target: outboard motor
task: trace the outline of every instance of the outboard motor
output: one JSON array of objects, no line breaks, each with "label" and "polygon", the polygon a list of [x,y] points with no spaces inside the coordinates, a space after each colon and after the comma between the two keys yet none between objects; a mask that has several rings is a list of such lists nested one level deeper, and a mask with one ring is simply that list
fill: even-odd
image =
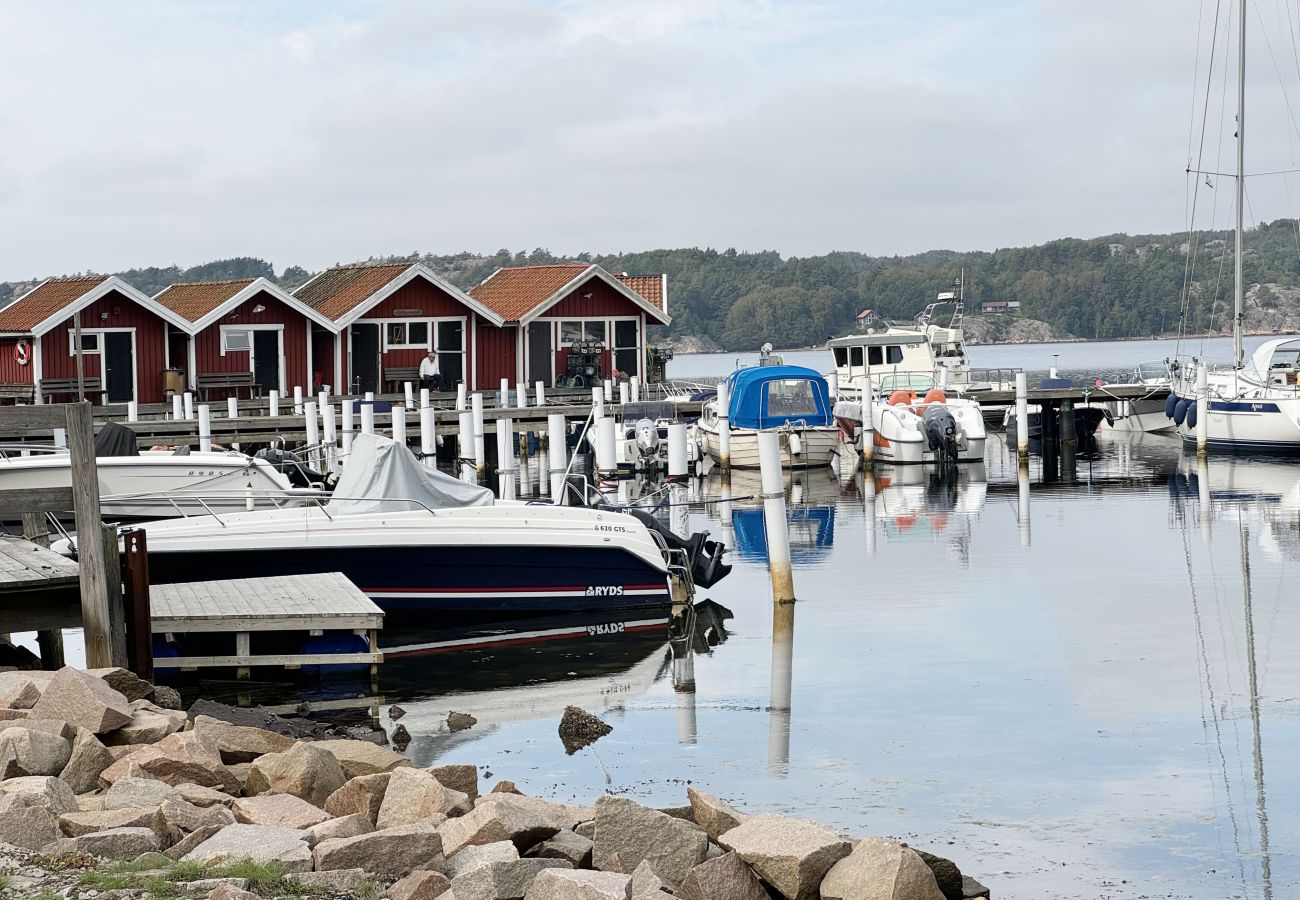
[{"label": "outboard motor", "polygon": [[661,536],[666,546],[672,549],[685,551],[691,568],[692,582],[699,587],[710,588],[731,572],[732,567],[722,562],[726,547],[720,542],[709,540],[706,532],[698,532],[683,540],[660,522],[647,510],[629,508],[623,511],[638,519],[648,528]]},{"label": "outboard motor", "polygon": [[636,421],[634,428],[635,442],[639,455],[643,458],[652,458],[658,455],[660,439],[659,434],[654,422],[646,417]]},{"label": "outboard motor", "polygon": [[922,416],[922,421],[928,444],[930,450],[936,453],[939,460],[945,463],[955,463],[957,458],[957,428],[955,420],[951,413],[946,407],[939,405],[932,405],[927,407]]}]

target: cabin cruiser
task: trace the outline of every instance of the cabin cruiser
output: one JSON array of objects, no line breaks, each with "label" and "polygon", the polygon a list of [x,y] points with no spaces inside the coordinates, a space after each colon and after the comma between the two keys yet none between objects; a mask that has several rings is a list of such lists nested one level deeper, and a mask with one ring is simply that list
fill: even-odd
[{"label": "cabin cruiser", "polygon": [[[434,622],[457,616],[504,617],[539,614],[663,611],[675,596],[688,596],[695,586],[709,587],[730,571],[721,561],[722,547],[699,533],[684,540],[654,526],[653,519],[609,507],[592,508],[495,500],[488,489],[465,483],[420,463],[408,448],[376,435],[358,434],[340,480],[329,500],[287,509],[196,516],[146,524],[151,581],[167,583],[341,571],[386,612],[385,628]],[[55,547],[69,554],[67,541]]]},{"label": "cabin cruiser", "polygon": [[[205,512],[205,506],[218,511],[270,505],[269,497],[281,497],[294,486],[290,477],[266,460],[234,451],[139,450],[135,433],[128,427],[110,421],[99,430],[94,443],[102,515],[118,519],[146,519]],[[72,485],[71,458],[65,447],[32,448],[19,446],[0,452],[0,490],[15,488],[66,488]]]},{"label": "cabin cruiser", "polygon": [[[980,405],[977,401],[948,395],[943,389],[934,386],[933,378],[927,376],[887,377],[880,382],[881,395],[873,398],[870,407],[874,458],[884,463],[905,464],[936,463],[978,463],[983,461],[987,433]],[[841,429],[850,439],[861,442],[862,401],[845,400],[835,404],[834,415]]]},{"label": "cabin cruiser", "polygon": [[[763,365],[735,370],[726,380],[728,400],[727,418],[730,436],[730,466],[742,468],[759,468],[758,431],[774,430],[778,431],[783,468],[798,468],[830,465],[838,454],[839,430],[834,421],[828,385],[824,377],[812,369],[783,365]],[[700,419],[694,426],[695,438],[701,452],[720,462],[721,451],[718,400],[716,396],[704,403]]]}]

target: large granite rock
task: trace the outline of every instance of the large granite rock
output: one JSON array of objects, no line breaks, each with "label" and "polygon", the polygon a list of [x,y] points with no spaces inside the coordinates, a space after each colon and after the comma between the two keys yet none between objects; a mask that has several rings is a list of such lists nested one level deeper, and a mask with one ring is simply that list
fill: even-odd
[{"label": "large granite rock", "polygon": [[441,840],[436,830],[425,822],[376,831],[353,837],[320,841],[314,849],[315,867],[318,871],[337,869],[361,868],[376,875],[395,877],[404,876],[417,869],[441,871],[445,865]]},{"label": "large granite rock", "polygon": [[233,797],[227,793],[211,788],[191,783],[183,783],[175,786],[175,790],[185,801],[197,806],[206,807],[217,805],[229,806],[233,801]]},{"label": "large granite rock", "polygon": [[733,851],[710,860],[705,861],[690,870],[682,881],[677,894],[683,900],[768,900],[768,894],[751,868]]},{"label": "large granite rock", "polygon": [[183,712],[156,709],[132,704],[132,720],[120,728],[105,734],[103,742],[108,745],[153,744],[161,740],[168,735],[182,730],[188,720]]},{"label": "large granite rock", "polygon": [[500,794],[482,798],[475,808],[463,816],[450,819],[441,826],[440,833],[447,853],[454,854],[464,846],[510,840],[519,850],[524,850],[560,831],[553,819],[521,801],[531,799],[514,795]]},{"label": "large granite rock", "polygon": [[376,823],[379,829],[415,823],[435,815],[447,816],[455,812],[462,812],[469,807],[466,794],[449,789],[428,772],[407,767],[393,769],[378,815]]},{"label": "large granite rock", "polygon": [[155,850],[171,844],[167,824],[160,813],[158,807],[141,808],[70,812],[60,815],[59,822],[62,832],[69,837],[77,837],[102,831],[126,828],[148,828],[155,836]]},{"label": "large granite rock", "polygon": [[849,853],[851,845],[832,829],[819,823],[773,814],[752,816],[740,825],[724,833],[718,841],[723,848],[734,851],[759,874],[762,879],[790,900],[811,900],[816,897],[818,886],[829,869]]},{"label": "large granite rock", "polygon": [[352,778],[327,798],[324,808],[334,816],[343,816],[353,814],[361,814],[367,816],[372,823],[376,822],[391,776],[389,772]]},{"label": "large granite rock", "polygon": [[739,825],[749,817],[724,801],[712,795],[700,791],[688,786],[687,793],[694,822],[703,828],[711,841],[717,842],[721,834]]},{"label": "large granite rock", "polygon": [[154,694],[155,689],[153,685],[127,670],[120,667],[85,669],[85,674],[99,679],[106,683],[109,687],[123,695],[128,702],[151,699]]},{"label": "large granite rock", "polygon": [[452,879],[451,886],[456,900],[522,900],[538,874],[546,869],[572,869],[571,864],[564,860],[544,859],[519,859],[511,861],[496,862],[474,868]]},{"label": "large granite rock", "polygon": [[220,831],[222,827],[214,826],[205,826],[183,837],[164,852],[165,856],[174,861],[179,860]]},{"label": "large granite rock", "polygon": [[155,779],[132,777],[124,777],[113,783],[103,796],[102,809],[132,808],[158,806],[168,799],[182,799],[181,794],[173,787],[164,782]]},{"label": "large granite rock", "polygon": [[340,739],[314,741],[313,746],[325,750],[335,756],[347,778],[393,771],[394,769],[412,766],[410,758],[368,741]]},{"label": "large granite rock", "polygon": [[358,814],[351,814],[345,816],[328,819],[308,828],[309,842],[314,846],[321,841],[342,838],[352,837],[373,832],[375,828],[372,822],[366,816]]},{"label": "large granite rock", "polygon": [[76,736],[79,728],[63,720],[53,719],[21,719],[23,720],[0,723],[0,729],[12,727],[24,728],[29,730],[38,731],[58,736],[71,742]]},{"label": "large granite rock", "polygon": [[192,783],[219,789],[228,793],[238,793],[241,787],[239,778],[222,762],[215,740],[192,731],[170,734],[155,744],[142,747],[121,758],[101,774],[101,780],[111,784],[122,777],[143,777],[152,778],[171,784]]},{"label": "large granite rock", "polygon": [[23,776],[58,775],[69,760],[71,753],[71,744],[61,736],[21,727],[7,727],[0,731],[0,780]]},{"label": "large granite rock", "polygon": [[75,793],[85,793],[98,789],[102,772],[115,762],[112,754],[90,730],[83,728],[76,728],[76,735],[71,744],[70,756],[59,776]]},{"label": "large granite rock", "polygon": [[455,855],[448,858],[445,871],[450,878],[454,878],[475,868],[497,862],[507,862],[521,858],[517,849],[511,841],[499,841],[487,844],[463,846]]},{"label": "large granite rock", "polygon": [[79,803],[73,790],[59,778],[51,776],[28,776],[8,779],[0,783],[0,792],[7,794],[24,795],[33,805],[43,807],[55,815],[79,810]]},{"label": "large granite rock", "polygon": [[631,878],[627,874],[561,869],[549,869],[537,874],[525,896],[526,900],[628,900]]},{"label": "large granite rock", "polygon": [[475,806],[489,805],[500,802],[509,802],[515,809],[528,810],[550,821],[559,830],[573,830],[580,823],[594,819],[594,807],[573,806],[517,793],[501,794],[492,793],[475,801]]},{"label": "large granite rock", "polygon": [[541,842],[528,850],[525,855],[531,858],[550,858],[567,860],[576,868],[590,868],[592,864],[594,844],[592,840],[571,831],[560,831],[550,838]]},{"label": "large granite rock", "polygon": [[606,795],[597,799],[593,862],[597,869],[629,874],[643,861],[649,861],[658,873],[674,886],[678,885],[691,869],[703,862],[708,846],[708,839],[702,828],[626,799]]},{"label": "large granite rock", "polygon": [[287,872],[304,872],[312,870],[312,853],[305,838],[305,833],[291,828],[236,824],[225,827],[182,857],[182,861],[208,863],[223,859],[230,860],[252,859],[259,862],[277,862],[283,864]]},{"label": "large granite rock", "polygon": [[478,774],[476,766],[469,764],[451,764],[431,767],[427,771],[448,788],[465,793],[472,802],[479,798],[478,780]]},{"label": "large granite rock", "polygon": [[672,887],[666,880],[662,878],[648,861],[643,861],[631,872],[630,891],[631,900],[662,900],[673,895]]},{"label": "large granite rock", "polygon": [[222,760],[228,764],[253,761],[264,754],[284,752],[297,743],[293,737],[256,727],[234,724],[205,715],[197,715],[194,720],[193,730],[210,737],[216,741]]},{"label": "large granite rock", "polygon": [[939,888],[946,900],[965,900],[966,896],[963,886],[963,875],[958,866],[952,861],[916,848],[912,848],[929,867],[935,878]]},{"label": "large granite rock", "polygon": [[331,818],[330,814],[306,801],[291,794],[267,793],[256,796],[241,798],[234,801],[231,808],[236,821],[247,824],[290,827],[297,829],[306,829],[319,824]]},{"label": "large granite rock", "polygon": [[914,850],[899,842],[879,837],[869,837],[860,840],[850,853],[831,867],[819,885],[822,900],[945,900],[931,869]]},{"label": "large granite rock", "polygon": [[262,755],[251,764],[244,788],[250,796],[273,790],[294,795],[322,809],[330,795],[344,785],[347,780],[339,763],[333,755],[308,743],[299,743],[284,751]]},{"label": "large granite rock", "polygon": [[70,667],[65,667],[57,672],[44,689],[40,698],[31,709],[30,718],[62,720],[77,726],[83,727],[95,734],[102,734],[122,727],[131,721],[132,713],[128,699],[101,679]]},{"label": "large granite rock", "polygon": [[16,680],[8,689],[0,689],[0,709],[21,710],[30,710],[41,697],[41,690],[32,679],[23,678]]},{"label": "large granite rock", "polygon": [[416,871],[394,883],[388,890],[388,900],[431,900],[445,893],[450,886],[450,882],[446,876],[438,872],[426,871]]},{"label": "large granite rock", "polygon": [[[228,808],[221,805],[199,806],[182,799],[169,797],[162,802],[159,808],[161,815],[168,825],[184,833],[190,833],[209,826],[224,827],[235,823],[236,818]],[[281,824],[279,823],[256,823],[260,824]]]},{"label": "large granite rock", "polygon": [[117,827],[90,832],[62,840],[53,845],[53,853],[84,853],[103,858],[119,860],[133,859],[145,853],[156,852],[160,849],[156,832],[149,827]]},{"label": "large granite rock", "polygon": [[0,795],[0,844],[8,844],[25,849],[38,851],[62,837],[57,818],[48,810],[32,804],[30,798],[20,795]]}]

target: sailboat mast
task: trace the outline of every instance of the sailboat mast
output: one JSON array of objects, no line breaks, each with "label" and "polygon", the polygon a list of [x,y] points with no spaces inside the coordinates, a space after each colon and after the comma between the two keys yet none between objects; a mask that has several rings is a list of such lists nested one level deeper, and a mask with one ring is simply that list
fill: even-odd
[{"label": "sailboat mast", "polygon": [[1234,354],[1234,369],[1243,369],[1242,327],[1243,319],[1243,252],[1245,97],[1246,8],[1246,0],[1239,0],[1239,39],[1238,58],[1236,159],[1237,173],[1235,188],[1235,258],[1233,338]]}]

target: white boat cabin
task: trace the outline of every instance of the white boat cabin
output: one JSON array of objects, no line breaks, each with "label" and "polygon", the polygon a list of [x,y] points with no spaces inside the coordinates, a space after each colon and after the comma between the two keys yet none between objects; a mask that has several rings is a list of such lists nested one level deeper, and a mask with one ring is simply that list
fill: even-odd
[{"label": "white boat cabin", "polygon": [[840,394],[849,397],[861,397],[863,387],[869,377],[877,392],[885,382],[896,383],[913,380],[910,376],[922,376],[916,380],[933,382],[936,366],[930,342],[925,335],[918,332],[891,329],[882,333],[864,333],[833,339],[826,345],[833,353]]}]

